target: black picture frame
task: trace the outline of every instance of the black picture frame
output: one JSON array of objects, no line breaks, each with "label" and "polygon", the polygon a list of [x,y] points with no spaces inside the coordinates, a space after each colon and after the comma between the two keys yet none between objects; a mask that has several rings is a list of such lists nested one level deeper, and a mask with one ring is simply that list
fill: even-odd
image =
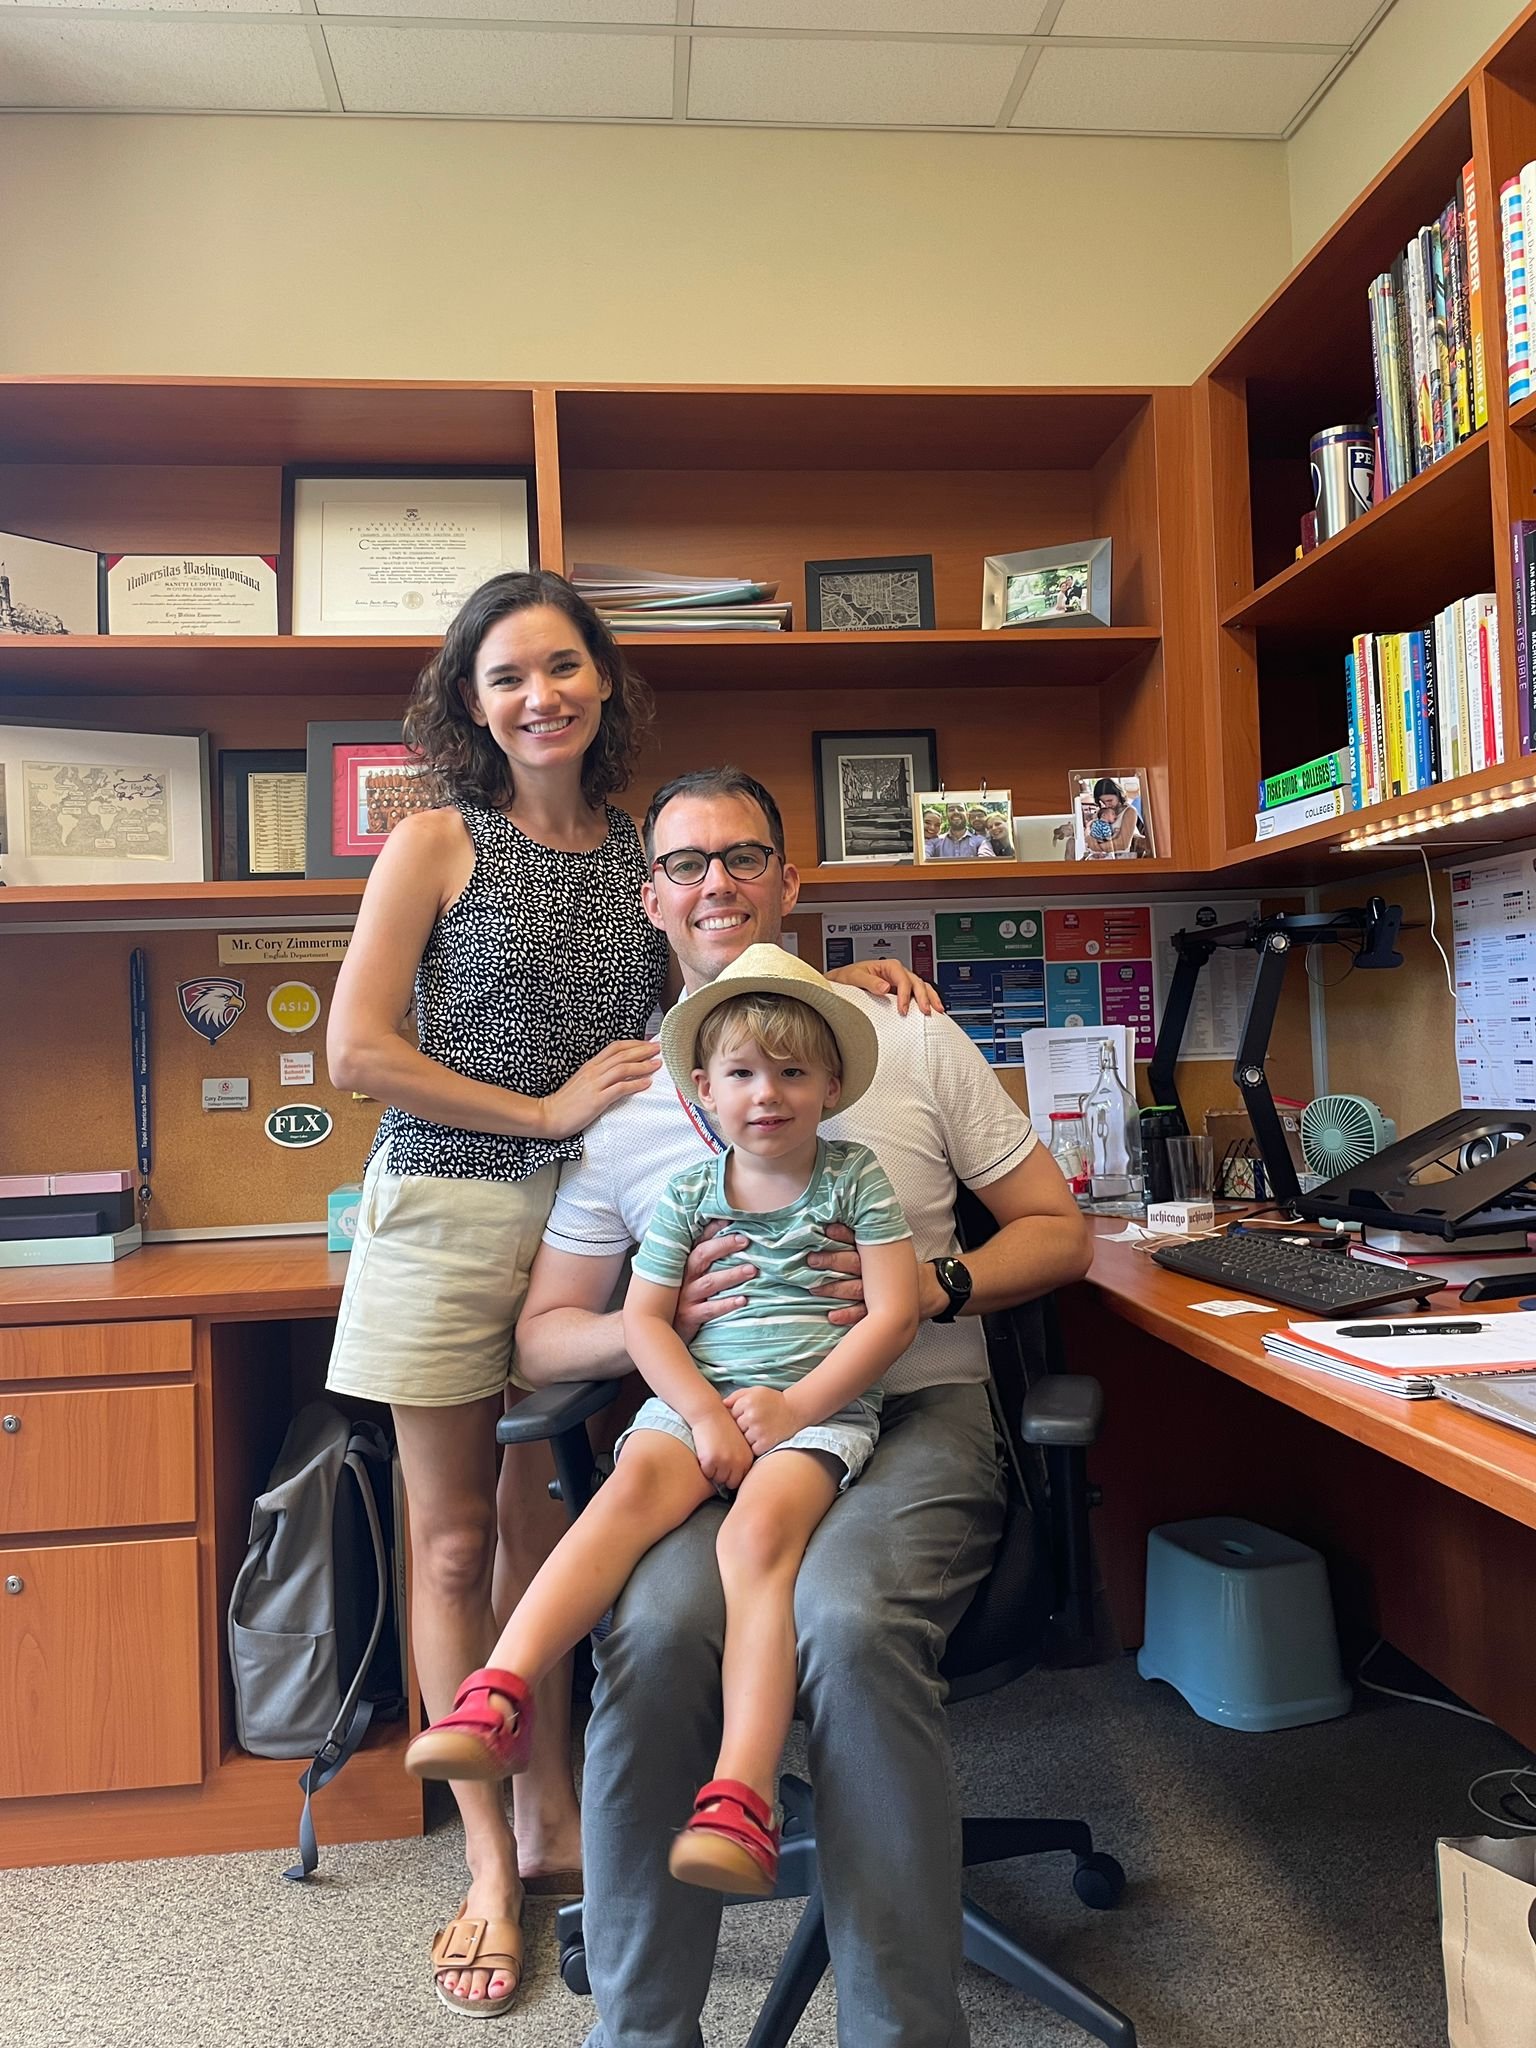
[{"label": "black picture frame", "polygon": [[258,773],[306,773],[307,757],[304,749],[243,750],[231,749],[219,753],[220,803],[219,879],[223,880],[268,881],[304,879],[304,869],[253,872],[248,859],[249,778]]},{"label": "black picture frame", "polygon": [[[826,865],[917,864],[911,796],[921,789],[940,786],[935,729],[907,729],[898,731],[858,730],[818,731],[811,735],[819,864]],[[856,851],[849,852],[847,788],[842,771],[845,762],[903,757],[909,762],[904,793],[894,785],[869,791],[869,813]]]},{"label": "black picture frame", "polygon": [[402,721],[312,721],[307,725],[306,764],[306,877],[312,879],[367,878],[378,850],[357,853],[339,853],[334,850],[333,786],[338,748],[351,755],[365,754],[372,749],[396,751],[404,745]]},{"label": "black picture frame", "polygon": [[[814,561],[805,563],[806,629],[810,631],[871,631],[934,630],[935,619],[932,555],[903,556]],[[839,578],[910,574],[916,581],[917,616],[852,618],[847,615],[847,601],[835,602],[829,623],[823,585]]]}]

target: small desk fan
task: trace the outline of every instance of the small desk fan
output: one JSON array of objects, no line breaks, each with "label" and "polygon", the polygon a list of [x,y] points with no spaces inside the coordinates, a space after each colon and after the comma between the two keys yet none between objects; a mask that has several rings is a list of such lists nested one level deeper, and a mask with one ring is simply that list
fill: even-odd
[{"label": "small desk fan", "polygon": [[1325,1179],[1353,1170],[1397,1140],[1396,1125],[1368,1097],[1346,1094],[1327,1094],[1308,1103],[1301,1116],[1300,1137],[1303,1156],[1309,1170]]}]

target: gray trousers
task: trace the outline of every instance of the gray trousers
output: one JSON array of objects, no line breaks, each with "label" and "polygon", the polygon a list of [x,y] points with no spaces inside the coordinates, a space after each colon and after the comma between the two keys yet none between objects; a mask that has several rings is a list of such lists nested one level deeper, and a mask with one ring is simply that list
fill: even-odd
[{"label": "gray trousers", "polygon": [[[959,1809],[950,1766],[938,1666],[948,1635],[989,1566],[1000,1528],[1004,1484],[984,1385],[934,1387],[885,1401],[879,1446],[859,1481],[835,1503],[811,1541],[795,1587],[800,1690],[815,1796],[816,1835],[843,2048],[965,2048],[969,2034],[957,1993],[961,1962]],[[719,1930],[721,1895],[673,1881],[667,1869],[668,1846],[714,1766],[721,1732],[720,1670],[725,1610],[713,1547],[725,1507],[709,1502],[646,1555],[619,1601],[612,1630],[601,1647],[582,1789],[586,1956],[600,2020],[586,2048],[697,2048]]]}]

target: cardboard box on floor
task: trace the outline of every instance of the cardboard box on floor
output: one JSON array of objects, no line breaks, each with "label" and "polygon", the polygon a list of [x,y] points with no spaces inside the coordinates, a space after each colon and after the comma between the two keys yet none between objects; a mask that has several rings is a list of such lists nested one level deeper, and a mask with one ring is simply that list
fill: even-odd
[{"label": "cardboard box on floor", "polygon": [[1536,2048],[1536,1838],[1528,1835],[1511,1839],[1486,1837],[1442,1838],[1437,1845],[1437,1867],[1450,2048]]}]

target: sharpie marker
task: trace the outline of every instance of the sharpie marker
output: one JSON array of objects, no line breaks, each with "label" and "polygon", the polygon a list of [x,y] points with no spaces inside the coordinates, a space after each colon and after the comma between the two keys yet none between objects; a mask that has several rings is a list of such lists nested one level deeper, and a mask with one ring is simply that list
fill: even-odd
[{"label": "sharpie marker", "polygon": [[1426,1336],[1442,1336],[1451,1337],[1478,1333],[1488,1326],[1481,1322],[1458,1321],[1442,1323],[1383,1323],[1340,1326],[1335,1334],[1345,1337],[1358,1338]]}]

